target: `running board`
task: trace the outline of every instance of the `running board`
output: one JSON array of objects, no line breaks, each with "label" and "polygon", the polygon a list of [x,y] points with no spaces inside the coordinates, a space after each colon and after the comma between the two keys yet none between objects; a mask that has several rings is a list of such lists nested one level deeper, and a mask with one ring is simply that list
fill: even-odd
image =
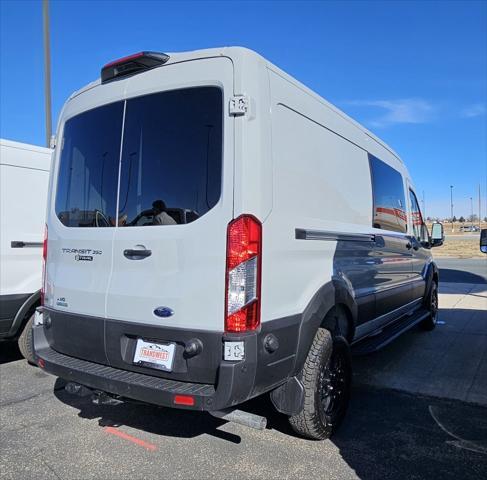
[{"label": "running board", "polygon": [[387,326],[383,327],[381,333],[370,335],[359,341],[351,347],[353,355],[365,355],[376,351],[386,346],[402,334],[429,316],[431,312],[422,309],[410,316],[407,315]]}]

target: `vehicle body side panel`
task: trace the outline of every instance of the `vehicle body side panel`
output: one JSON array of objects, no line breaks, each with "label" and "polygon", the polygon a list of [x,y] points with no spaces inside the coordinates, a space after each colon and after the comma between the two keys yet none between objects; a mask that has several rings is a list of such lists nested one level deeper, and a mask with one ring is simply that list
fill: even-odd
[{"label": "vehicle body side panel", "polygon": [[[1,145],[2,164],[0,166],[0,220],[1,224],[0,233],[0,294],[4,295],[30,293],[39,290],[41,284],[42,268],[42,248],[46,211],[46,202],[49,176],[49,172],[44,165],[49,163],[49,155],[45,154],[21,150],[21,158],[27,162],[29,156],[39,156],[48,161],[43,163],[42,168],[30,168],[15,165],[17,150]],[[14,245],[22,245],[22,241],[26,246],[18,248]],[[31,163],[35,165],[35,158],[31,158]],[[3,164],[9,161],[13,164]]]},{"label": "vehicle body side panel", "polygon": [[[339,257],[338,271],[334,262],[338,241],[331,239],[324,241],[304,241],[296,238],[296,229],[314,229],[319,231],[344,232],[370,231],[372,206],[370,174],[366,152],[352,143],[333,133],[327,126],[327,114],[319,103],[287,81],[270,71],[273,160],[273,210],[264,223],[262,310],[263,320],[288,316],[303,312],[322,285],[336,275],[348,283],[354,298],[362,296],[365,284],[355,272],[354,265],[343,257]],[[370,252],[360,250],[356,260],[366,268],[372,268],[367,263]],[[372,313],[374,298],[372,294],[360,305],[364,312]]]},{"label": "vehicle body side panel", "polygon": [[48,192],[49,172],[52,150],[42,147],[1,139],[0,144],[0,338],[16,338],[21,332],[26,320],[26,316],[34,303],[38,302],[42,275],[42,245],[45,226],[46,202]]},{"label": "vehicle body side panel", "polygon": [[411,249],[406,246],[411,242],[405,235],[376,235],[376,275],[374,279],[373,286],[376,293],[376,316],[381,316],[411,301],[412,301],[412,256]]}]

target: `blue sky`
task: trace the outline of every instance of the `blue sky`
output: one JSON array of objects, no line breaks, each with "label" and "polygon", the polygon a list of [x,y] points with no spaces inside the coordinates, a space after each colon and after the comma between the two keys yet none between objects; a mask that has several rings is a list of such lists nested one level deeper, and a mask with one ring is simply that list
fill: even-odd
[{"label": "blue sky", "polygon": [[[51,1],[53,119],[55,124],[62,104],[72,91],[96,78],[102,65],[113,59],[142,50],[177,51],[228,45],[243,45],[257,51],[368,127],[401,155],[413,176],[419,196],[425,191],[427,215],[448,216],[450,209],[450,185],[454,185],[454,209],[457,216],[470,214],[470,197],[474,197],[474,209],[478,210],[478,184],[482,190],[482,217],[487,214],[487,1],[390,1],[302,2],[286,1],[264,2],[171,2],[127,1]],[[41,2],[0,0],[0,137],[38,144],[44,144],[42,28]]]}]

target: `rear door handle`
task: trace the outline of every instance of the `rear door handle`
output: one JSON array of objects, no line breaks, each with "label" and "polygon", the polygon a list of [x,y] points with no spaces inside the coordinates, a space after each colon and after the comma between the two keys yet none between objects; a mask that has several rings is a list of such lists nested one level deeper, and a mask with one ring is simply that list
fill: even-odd
[{"label": "rear door handle", "polygon": [[140,260],[148,257],[151,256],[152,252],[151,250],[144,249],[138,250],[140,249],[125,249],[123,253],[126,258],[132,260]]}]

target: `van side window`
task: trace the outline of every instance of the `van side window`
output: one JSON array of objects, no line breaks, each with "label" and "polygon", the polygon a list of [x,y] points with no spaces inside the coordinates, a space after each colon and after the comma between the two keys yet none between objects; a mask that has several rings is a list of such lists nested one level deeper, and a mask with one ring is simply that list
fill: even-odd
[{"label": "van side window", "polygon": [[85,112],[70,119],[65,123],[57,184],[55,208],[56,214],[61,222],[66,226],[73,227],[107,227],[114,226],[116,207],[118,174],[123,110],[123,102],[117,102]]},{"label": "van side window", "polygon": [[397,232],[406,233],[407,229],[407,221],[404,188],[402,176],[399,172],[382,161],[369,154],[369,159],[372,182],[373,204],[373,227]]},{"label": "van side window", "polygon": [[411,207],[411,221],[413,232],[414,237],[419,241],[427,241],[427,233],[425,228],[421,211],[415,194],[412,190],[409,190],[410,201]]}]

